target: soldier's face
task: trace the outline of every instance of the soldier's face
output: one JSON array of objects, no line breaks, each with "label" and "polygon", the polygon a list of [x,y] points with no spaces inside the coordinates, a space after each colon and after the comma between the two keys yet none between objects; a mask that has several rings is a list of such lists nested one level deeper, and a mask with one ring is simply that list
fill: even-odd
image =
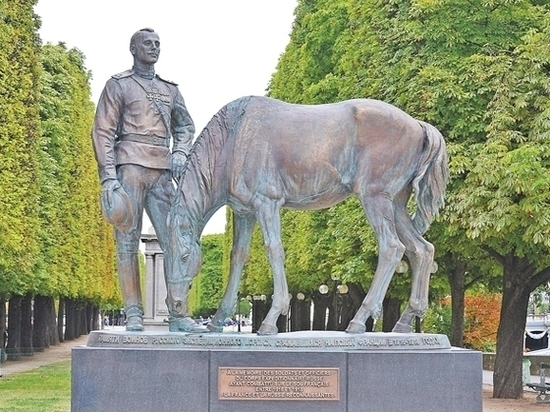
[{"label": "soldier's face", "polygon": [[151,32],[141,32],[135,41],[132,47],[132,53],[135,59],[142,63],[147,64],[155,64],[158,60],[160,52],[160,42],[159,37],[157,33]]}]

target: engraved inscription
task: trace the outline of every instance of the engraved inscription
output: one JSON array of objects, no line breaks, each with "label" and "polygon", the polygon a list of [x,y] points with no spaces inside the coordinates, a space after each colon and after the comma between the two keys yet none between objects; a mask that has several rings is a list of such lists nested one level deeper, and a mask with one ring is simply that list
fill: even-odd
[{"label": "engraved inscription", "polygon": [[146,336],[132,336],[125,335],[122,339],[122,343],[125,344],[147,344],[148,342],[148,337]]},{"label": "engraved inscription", "polygon": [[218,400],[310,400],[339,401],[339,368],[271,368],[249,367],[218,367]]},{"label": "engraved inscription", "polygon": [[415,334],[373,333],[355,336],[339,332],[311,331],[307,333],[296,332],[267,337],[248,334],[201,334],[193,335],[189,334],[167,333],[129,334],[116,331],[100,333],[93,331],[88,346],[109,346],[120,345],[124,346],[162,348],[160,347],[181,348],[196,348],[213,349],[217,348],[245,350],[270,350],[274,348],[278,350],[289,351],[304,349],[315,351],[341,351],[358,350],[379,351],[396,349],[403,350],[432,349],[447,349],[451,347],[447,337],[443,335],[429,334]]},{"label": "engraved inscription", "polygon": [[120,342],[120,336],[114,335],[98,335],[98,342],[100,343],[104,343],[119,344]]}]

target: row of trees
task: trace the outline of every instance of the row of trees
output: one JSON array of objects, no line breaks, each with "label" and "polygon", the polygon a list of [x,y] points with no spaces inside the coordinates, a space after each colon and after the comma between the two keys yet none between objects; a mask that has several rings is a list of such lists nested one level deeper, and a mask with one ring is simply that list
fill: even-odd
[{"label": "row of trees", "polygon": [[[448,189],[447,206],[428,234],[436,249],[440,270],[432,277],[432,300],[449,292],[452,296],[453,314],[452,343],[462,346],[465,289],[502,290],[501,322],[498,330],[494,393],[495,397],[518,397],[521,393],[521,361],[525,316],[530,292],[550,279],[549,173],[550,14],[545,0],[488,0],[476,5],[467,0],[442,0],[435,2],[415,0],[299,0],[289,45],[282,56],[269,87],[269,95],[291,102],[317,104],[352,98],[375,98],[390,102],[418,118],[435,124],[447,138],[452,176]],[[111,228],[102,221],[97,200],[99,187],[88,135],[94,109],[90,101],[89,78],[81,53],[61,45],[41,45],[37,32],[40,19],[32,13],[36,0],[0,4],[0,108],[0,308],[1,313],[8,299],[10,304],[10,345],[15,353],[28,338],[31,304],[50,320],[34,319],[37,347],[50,343],[54,314],[65,306],[71,308],[66,318],[80,318],[86,326],[97,317],[97,306],[110,301],[118,303]],[[326,211],[309,213],[284,212],[283,219],[290,293],[304,292],[322,306],[318,286],[336,277],[349,286],[350,308],[360,303],[376,265],[377,245],[356,199]],[[242,290],[243,295],[270,294],[272,284],[261,238],[256,232]],[[394,279],[384,303],[384,328],[390,328],[410,290],[407,274]],[[227,274],[230,238],[227,234],[207,248],[215,260],[220,242],[224,250],[223,273]],[[210,289],[217,283],[205,276],[203,290],[212,290],[211,295],[218,303],[220,290]]]},{"label": "row of trees", "polygon": [[[451,293],[453,309],[451,340],[454,345],[463,346],[464,292],[471,289],[502,292],[501,318],[499,323],[494,381],[494,397],[515,398],[522,394],[521,367],[525,322],[530,291],[550,280],[550,207],[550,160],[550,15],[547,1],[493,0],[474,3],[467,0],[444,0],[433,2],[414,0],[377,1],[373,0],[299,0],[289,44],[281,57],[268,89],[270,95],[288,102],[318,104],[353,98],[374,98],[392,103],[418,118],[435,124],[447,139],[452,177],[448,186],[447,207],[427,234],[436,247],[438,272],[432,276],[430,296],[434,302]],[[351,305],[361,301],[375,268],[377,245],[358,202],[353,199],[339,206],[322,212],[284,212],[283,220],[287,275],[291,293],[304,292],[316,300],[318,286],[336,277],[349,285]],[[272,283],[261,237],[258,230],[254,236],[250,261],[246,268],[241,291],[245,295],[270,294]],[[384,328],[390,328],[410,290],[408,275],[395,277],[384,303]]]},{"label": "row of trees", "polygon": [[0,10],[0,73],[0,232],[0,331],[4,331],[5,307],[9,301],[8,350],[14,358],[25,348],[41,349],[66,338],[71,339],[89,331],[93,322],[97,320],[99,306],[111,303],[121,307],[116,277],[112,229],[102,219],[98,201],[99,187],[95,162],[89,136],[94,111],[89,83],[90,73],[85,67],[83,54],[75,49],[68,50],[64,44],[42,46],[38,33],[40,20],[33,11],[36,0],[1,2]]}]

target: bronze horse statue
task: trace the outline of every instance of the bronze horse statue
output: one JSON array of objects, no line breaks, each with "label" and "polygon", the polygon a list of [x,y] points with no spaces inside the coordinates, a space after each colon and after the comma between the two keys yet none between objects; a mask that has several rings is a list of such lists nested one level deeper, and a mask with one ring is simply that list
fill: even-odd
[{"label": "bronze horse statue", "polygon": [[[168,278],[183,285],[178,293],[182,305],[186,307],[189,288],[201,265],[200,235],[206,223],[216,210],[227,204],[234,211],[233,242],[228,285],[216,314],[208,327],[211,331],[221,332],[225,318],[234,313],[241,274],[248,256],[252,233],[256,220],[260,226],[273,275],[274,287],[272,305],[257,334],[268,335],[277,334],[276,322],[280,314],[287,314],[290,302],[284,267],[284,251],[281,239],[280,209],[285,208],[308,210],[328,208],[354,195],[358,197],[377,238],[379,252],[378,265],[369,291],[345,332],[363,334],[368,316],[377,318],[381,311],[383,299],[396,268],[405,253],[412,269],[412,289],[408,306],[393,329],[394,332],[411,332],[414,316],[423,316],[427,308],[430,271],[433,261],[434,247],[422,237],[444,202],[443,198],[448,177],[448,163],[445,142],[439,131],[431,125],[417,120],[390,104],[370,99],[357,99],[322,105],[302,105],[290,104],[267,97],[250,96],[238,99],[226,105],[212,118],[196,140],[187,162],[186,170],[179,183],[168,221],[171,237],[166,253]],[[407,210],[408,200],[414,192],[417,209],[412,217]]]}]

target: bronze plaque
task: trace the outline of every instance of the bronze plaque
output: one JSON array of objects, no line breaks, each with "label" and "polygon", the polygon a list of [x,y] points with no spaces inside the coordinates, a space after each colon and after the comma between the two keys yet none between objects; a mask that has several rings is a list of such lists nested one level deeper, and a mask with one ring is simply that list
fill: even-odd
[{"label": "bronze plaque", "polygon": [[339,401],[339,368],[281,368],[275,367],[271,368],[253,367],[218,367],[218,400],[292,400]]}]

